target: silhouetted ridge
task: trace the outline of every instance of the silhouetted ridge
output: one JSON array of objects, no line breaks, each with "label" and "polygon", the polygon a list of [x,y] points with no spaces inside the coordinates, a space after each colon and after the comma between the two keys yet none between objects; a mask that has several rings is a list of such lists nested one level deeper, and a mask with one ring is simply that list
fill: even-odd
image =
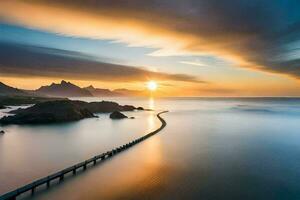
[{"label": "silhouetted ridge", "polygon": [[16,88],[11,87],[1,82],[0,83],[0,95],[26,95],[26,92],[23,91]]},{"label": "silhouetted ridge", "polygon": [[92,97],[93,95],[87,90],[75,85],[70,82],[65,82],[67,81],[62,80],[60,84],[58,84],[52,83],[51,85],[47,86],[43,86],[36,90],[36,94],[49,96],[60,97]]}]

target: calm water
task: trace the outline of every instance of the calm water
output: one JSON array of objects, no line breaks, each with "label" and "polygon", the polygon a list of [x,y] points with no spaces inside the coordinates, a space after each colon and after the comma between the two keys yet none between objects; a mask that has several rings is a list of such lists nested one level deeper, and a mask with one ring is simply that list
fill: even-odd
[{"label": "calm water", "polygon": [[169,199],[244,199],[300,199],[300,100],[294,99],[184,99],[138,99],[120,98],[115,100],[120,103],[153,108],[157,111],[128,112],[127,115],[137,118],[118,121],[113,121],[109,119],[107,114],[100,114],[98,119],[86,119],[78,122],[61,125],[41,126],[12,126],[4,127],[6,134],[0,136],[0,193],[6,192],[24,184],[122,144],[149,131],[154,129],[160,125],[154,114],[159,110],[170,110],[164,117],[168,124],[163,131],[144,142],[122,153],[110,160],[74,177],[66,178],[63,184],[56,184],[48,190],[39,190],[35,196],[24,195],[24,199],[58,200],[71,199],[89,199],[93,200],[104,199],[112,200],[117,199],[127,200],[154,199],[164,200]]}]

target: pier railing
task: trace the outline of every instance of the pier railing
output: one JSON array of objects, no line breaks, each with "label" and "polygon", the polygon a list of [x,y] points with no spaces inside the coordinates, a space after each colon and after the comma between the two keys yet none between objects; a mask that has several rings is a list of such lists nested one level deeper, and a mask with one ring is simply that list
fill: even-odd
[{"label": "pier railing", "polygon": [[160,115],[169,111],[164,111],[159,113],[158,112],[157,116],[161,123],[161,126],[157,129],[145,135],[130,142],[125,144],[106,152],[95,156],[80,163],[76,164],[72,166],[50,175],[39,179],[19,188],[7,193],[0,196],[0,200],[16,200],[17,197],[22,194],[26,192],[30,191],[33,195],[36,189],[36,188],[42,185],[46,185],[48,189],[50,186],[51,181],[56,180],[63,181],[66,174],[71,173],[75,175],[79,169],[86,170],[87,166],[90,165],[95,165],[98,163],[96,162],[101,162],[137,144],[152,136],[160,131],[166,126],[166,122]]}]

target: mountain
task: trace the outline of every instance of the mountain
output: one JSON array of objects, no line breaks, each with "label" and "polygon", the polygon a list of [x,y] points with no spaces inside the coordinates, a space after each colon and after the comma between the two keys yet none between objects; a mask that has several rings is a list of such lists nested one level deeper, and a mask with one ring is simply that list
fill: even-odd
[{"label": "mountain", "polygon": [[112,90],[101,88],[96,88],[91,85],[87,87],[83,88],[69,82],[62,80],[59,84],[53,83],[47,86],[42,86],[36,90],[23,90],[11,87],[0,82],[0,96],[25,96],[40,97],[38,96],[47,97],[94,97],[92,96],[99,97],[106,97],[129,96],[142,96],[145,91],[134,90],[124,89],[126,88]]},{"label": "mountain", "polygon": [[14,88],[4,84],[5,83],[0,82],[0,94],[1,96],[6,95],[27,95],[27,93],[23,91],[16,88]]},{"label": "mountain", "polygon": [[120,96],[122,95],[118,93],[110,90],[109,89],[95,88],[91,85],[82,89],[85,89],[92,93],[92,95],[97,97],[110,96],[108,97],[115,96]]},{"label": "mountain", "polygon": [[61,83],[57,84],[53,83],[51,85],[47,86],[43,86],[36,90],[35,89],[35,93],[39,95],[43,95],[55,97],[91,97],[93,96],[92,93],[85,89],[79,87],[69,82],[62,80]]}]

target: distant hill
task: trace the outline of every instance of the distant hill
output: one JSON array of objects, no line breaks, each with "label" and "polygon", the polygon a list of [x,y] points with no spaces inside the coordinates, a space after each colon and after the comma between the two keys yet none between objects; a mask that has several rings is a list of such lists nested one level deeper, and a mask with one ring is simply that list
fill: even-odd
[{"label": "distant hill", "polygon": [[121,89],[116,89],[112,91],[121,95],[119,96],[143,96],[143,91],[137,90],[131,90],[123,88]]},{"label": "distant hill", "polygon": [[8,95],[12,95],[16,96],[21,95],[28,95],[27,93],[23,91],[16,88],[11,87],[1,82],[0,83],[0,94],[1,96]]},{"label": "distant hill", "polygon": [[51,85],[47,86],[43,86],[36,90],[35,91],[36,94],[39,95],[43,95],[55,97],[93,97],[92,93],[89,91],[85,89],[79,87],[69,82],[62,80],[61,83],[57,84],[53,83]]},{"label": "distant hill", "polygon": [[100,97],[104,97],[108,96],[106,97],[116,96],[120,96],[122,95],[118,93],[110,90],[109,89],[95,88],[91,85],[82,89],[85,89],[92,93],[93,96]]},{"label": "distant hill", "polygon": [[143,95],[143,91],[136,90],[132,90],[121,88],[123,89],[108,90],[110,89],[95,88],[94,86],[90,85],[90,86],[83,88],[91,92],[94,96],[101,97],[124,96],[141,96]]}]

